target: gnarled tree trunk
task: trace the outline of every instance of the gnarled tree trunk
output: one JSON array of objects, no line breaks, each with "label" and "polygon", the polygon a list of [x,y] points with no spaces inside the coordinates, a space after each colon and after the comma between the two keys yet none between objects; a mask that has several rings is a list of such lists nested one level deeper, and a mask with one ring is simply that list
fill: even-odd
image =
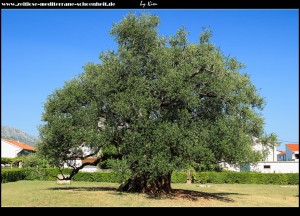
[{"label": "gnarled tree trunk", "polygon": [[169,175],[162,176],[150,181],[147,179],[146,175],[133,177],[129,179],[126,183],[120,185],[118,189],[118,191],[129,192],[134,192],[152,194],[167,194],[172,192],[171,183],[171,174],[167,174]]}]

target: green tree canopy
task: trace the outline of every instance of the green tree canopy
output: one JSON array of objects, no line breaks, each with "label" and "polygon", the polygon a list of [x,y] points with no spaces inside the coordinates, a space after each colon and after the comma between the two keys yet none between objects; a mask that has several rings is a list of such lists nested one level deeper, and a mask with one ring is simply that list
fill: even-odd
[{"label": "green tree canopy", "polygon": [[[145,14],[138,16],[130,13],[119,24],[114,24],[110,33],[118,44],[118,50],[103,52],[100,56],[101,64],[88,63],[84,68],[84,72],[79,76],[66,83],[64,87],[55,91],[47,100],[42,120],[46,123],[40,127],[41,142],[39,146],[40,151],[59,166],[64,162],[79,158],[83,159],[91,155],[101,158],[101,152],[108,150],[122,157],[123,162],[131,172],[131,177],[118,190],[156,193],[171,192],[170,179],[172,171],[200,164],[217,164],[222,161],[232,164],[239,164],[255,162],[261,159],[262,153],[253,150],[253,138],[262,139],[267,143],[268,137],[264,132],[264,121],[259,111],[263,109],[264,101],[251,81],[249,75],[239,72],[244,66],[234,58],[225,55],[210,40],[213,33],[205,28],[197,43],[189,43],[187,38],[188,32],[183,28],[179,29],[175,35],[167,38],[158,34],[159,17]],[[85,153],[84,148],[90,150]]]}]

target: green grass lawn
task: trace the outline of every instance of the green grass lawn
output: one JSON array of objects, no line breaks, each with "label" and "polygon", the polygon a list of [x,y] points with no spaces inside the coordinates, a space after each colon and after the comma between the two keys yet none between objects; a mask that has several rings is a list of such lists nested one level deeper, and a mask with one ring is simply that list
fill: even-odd
[{"label": "green grass lawn", "polygon": [[197,184],[172,184],[172,188],[175,189],[175,194],[166,196],[157,197],[153,197],[143,194],[122,193],[114,191],[118,185],[114,183],[82,182],[78,182],[72,181],[72,185],[57,185],[55,181],[19,181],[15,182],[1,184],[1,206],[48,206],[52,207],[61,206],[92,206],[96,207],[117,206],[149,206],[153,207],[158,206],[202,206],[207,207],[228,206],[250,206],[254,207],[258,206],[291,207],[299,207],[299,186],[293,185],[288,186],[278,185],[235,184],[220,184],[202,185],[201,187]]}]

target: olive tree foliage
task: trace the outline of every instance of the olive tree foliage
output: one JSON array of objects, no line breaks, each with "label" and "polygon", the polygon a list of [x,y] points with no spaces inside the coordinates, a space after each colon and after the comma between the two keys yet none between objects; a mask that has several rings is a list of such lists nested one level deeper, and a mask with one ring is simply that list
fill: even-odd
[{"label": "olive tree foliage", "polygon": [[[44,108],[45,110],[41,119],[46,123],[39,127],[41,139],[41,141],[38,145],[39,153],[45,156],[51,164],[61,168],[66,164],[74,169],[70,177],[70,178],[86,165],[91,165],[99,163],[100,149],[105,139],[103,133],[99,133],[99,129],[98,125],[99,119],[97,115],[99,108],[97,108],[97,103],[92,101],[84,88],[83,82],[79,78],[75,78],[70,81],[65,83],[64,87],[55,91],[54,93],[49,96]],[[91,156],[97,157],[97,160],[93,163],[87,162],[86,164],[78,165],[75,160],[82,160]]]},{"label": "olive tree foliage", "polygon": [[[119,190],[155,193],[171,192],[170,178],[173,171],[200,164],[216,164],[223,162],[234,164],[253,163],[259,161],[262,156],[261,152],[253,150],[253,138],[269,143],[270,138],[276,138],[274,134],[266,135],[263,128],[264,120],[260,113],[265,103],[250,79],[249,75],[239,72],[244,66],[236,59],[225,55],[211,42],[212,32],[205,28],[197,43],[189,43],[187,37],[188,33],[183,27],[170,37],[164,37],[158,34],[159,17],[145,14],[139,16],[129,13],[119,24],[114,24],[110,33],[118,44],[118,50],[101,52],[99,64],[89,63],[85,65],[83,73],[65,84],[63,88],[55,91],[47,100],[43,117],[44,125],[40,127],[41,141],[39,149],[59,166],[63,162],[78,158],[82,159],[88,156],[96,156],[101,160],[101,150],[109,149],[122,158],[123,162],[131,172],[130,178],[120,186]],[[82,151],[83,147],[88,147],[89,153]]]},{"label": "olive tree foliage", "polygon": [[30,154],[26,156],[23,157],[22,163],[22,167],[25,168],[33,167],[40,168],[46,168],[50,167],[47,160],[46,160],[38,154],[36,153],[32,154]]}]

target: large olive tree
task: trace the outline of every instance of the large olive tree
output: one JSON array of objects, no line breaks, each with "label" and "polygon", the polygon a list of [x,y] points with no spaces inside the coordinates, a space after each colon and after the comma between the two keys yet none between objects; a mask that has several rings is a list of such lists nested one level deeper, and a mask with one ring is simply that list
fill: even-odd
[{"label": "large olive tree", "polygon": [[[171,193],[171,174],[175,170],[199,164],[217,164],[221,162],[236,164],[251,163],[261,159],[262,153],[253,150],[254,137],[268,144],[268,137],[264,132],[264,121],[258,111],[263,109],[264,101],[258,94],[248,75],[239,72],[244,66],[235,59],[224,55],[210,40],[212,34],[210,30],[204,30],[197,43],[188,43],[186,29],[179,29],[175,35],[168,38],[159,35],[157,29],[159,22],[158,16],[128,14],[120,23],[114,24],[110,33],[118,44],[118,50],[105,52],[100,55],[101,64],[87,64],[80,76],[66,83],[63,88],[55,91],[46,102],[43,117],[44,125],[40,127],[41,143],[38,148],[59,166],[62,162],[71,161],[77,158],[83,159],[89,156],[98,157],[94,164],[100,161],[102,152],[108,149],[121,158],[122,162],[130,171],[130,178],[120,186],[118,190],[151,193]],[[74,171],[70,177],[86,164],[79,167],[74,165]],[[84,153],[84,148],[90,150]]]}]

